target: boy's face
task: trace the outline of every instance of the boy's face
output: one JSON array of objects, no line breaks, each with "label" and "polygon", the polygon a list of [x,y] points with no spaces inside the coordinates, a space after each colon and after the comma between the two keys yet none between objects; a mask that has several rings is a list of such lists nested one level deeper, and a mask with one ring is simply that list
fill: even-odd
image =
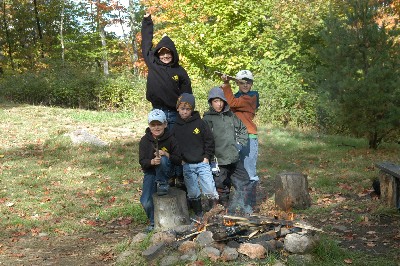
[{"label": "boy's face", "polygon": [[192,108],[187,104],[185,103],[181,103],[178,107],[177,111],[179,112],[180,117],[184,120],[185,120],[191,117],[192,112]]},{"label": "boy's face", "polygon": [[167,126],[167,123],[162,123],[158,121],[152,121],[149,123],[149,127],[152,134],[154,138],[157,138],[163,135],[164,131]]},{"label": "boy's face", "polygon": [[236,82],[238,86],[240,91],[243,93],[247,93],[251,90],[253,83],[249,81],[243,81],[239,82],[240,81]]},{"label": "boy's face", "polygon": [[160,61],[164,63],[164,64],[168,64],[172,61],[173,57],[171,52],[170,51],[166,49],[162,49],[159,54]]},{"label": "boy's face", "polygon": [[214,98],[213,100],[212,98],[211,104],[214,110],[219,113],[223,111],[225,103],[222,99],[218,98]]}]

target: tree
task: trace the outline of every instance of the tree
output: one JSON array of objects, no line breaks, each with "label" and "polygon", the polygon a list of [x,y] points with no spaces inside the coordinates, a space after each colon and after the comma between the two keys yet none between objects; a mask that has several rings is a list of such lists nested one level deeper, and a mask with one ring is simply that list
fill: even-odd
[{"label": "tree", "polygon": [[363,136],[368,139],[370,148],[377,149],[382,140],[394,132],[399,136],[400,98],[400,44],[395,42],[398,32],[397,27],[392,27],[392,30],[387,29],[384,24],[379,25],[377,21],[378,15],[385,11],[386,6],[382,6],[381,1],[353,0],[347,2],[337,1],[341,4],[333,5],[332,12],[326,21],[326,29],[322,32],[323,44],[318,50],[319,55],[322,65],[317,69],[318,83],[320,90],[322,108],[331,122],[343,131],[359,137]]}]

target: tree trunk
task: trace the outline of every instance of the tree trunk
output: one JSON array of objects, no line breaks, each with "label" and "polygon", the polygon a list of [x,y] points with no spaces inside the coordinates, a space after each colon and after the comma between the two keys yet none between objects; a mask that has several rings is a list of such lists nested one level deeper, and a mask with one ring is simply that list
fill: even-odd
[{"label": "tree trunk", "polygon": [[129,5],[128,9],[130,21],[131,30],[130,31],[131,45],[128,49],[132,66],[133,66],[134,72],[136,74],[138,74],[138,71],[135,63],[136,63],[139,57],[138,52],[138,45],[136,41],[136,34],[139,32],[140,28],[135,18],[135,14],[138,12],[136,10],[138,9],[135,4],[135,1],[131,0],[129,0]]},{"label": "tree trunk", "polygon": [[167,195],[159,196],[156,194],[153,195],[154,211],[154,216],[155,228],[162,230],[167,230],[175,227],[180,225],[189,224],[189,215],[186,196],[185,192],[177,188],[171,187]]},{"label": "tree trunk", "polygon": [[8,54],[10,61],[12,69],[12,70],[16,70],[15,69],[12,52],[12,43],[8,26],[6,13],[7,15],[6,8],[6,1],[3,1],[3,25],[5,30],[6,36],[6,40],[8,47]]},{"label": "tree trunk", "polygon": [[61,52],[62,64],[64,67],[65,61],[65,54],[64,39],[63,34],[64,16],[65,4],[65,0],[62,1],[62,6],[60,22],[60,38]]},{"label": "tree trunk", "polygon": [[301,173],[291,172],[284,172],[279,174],[276,178],[275,203],[280,209],[287,211],[293,208],[296,209],[305,209],[311,206],[311,199],[308,192],[308,185],[307,176]]},{"label": "tree trunk", "polygon": [[42,30],[40,22],[38,9],[37,6],[37,1],[35,0],[33,1],[34,5],[34,8],[36,21],[38,32],[40,43],[40,53],[42,58],[44,58],[44,52],[43,37]]},{"label": "tree trunk", "polygon": [[105,30],[104,26],[100,24],[99,31],[101,39],[102,49],[102,54],[103,68],[103,72],[105,76],[108,76],[109,72],[108,60],[108,56],[106,42],[106,37]]},{"label": "tree trunk", "polygon": [[104,22],[102,17],[102,13],[100,9],[100,0],[97,0],[97,28],[101,39],[102,51],[102,58],[103,68],[103,72],[105,76],[108,76],[109,72],[108,59],[106,38],[105,27]]}]

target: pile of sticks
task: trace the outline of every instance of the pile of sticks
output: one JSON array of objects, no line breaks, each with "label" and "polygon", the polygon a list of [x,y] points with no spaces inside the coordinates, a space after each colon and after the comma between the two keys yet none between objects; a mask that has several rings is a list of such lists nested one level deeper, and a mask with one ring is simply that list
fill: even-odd
[{"label": "pile of sticks", "polygon": [[197,224],[197,229],[193,232],[181,237],[179,240],[190,238],[204,231],[211,231],[213,234],[214,241],[227,241],[232,239],[244,241],[261,237],[275,239],[282,237],[290,233],[300,232],[304,230],[321,232],[323,230],[299,221],[286,220],[255,215],[246,217],[220,214],[224,210],[222,206],[214,208],[204,215],[202,221],[195,221]]}]

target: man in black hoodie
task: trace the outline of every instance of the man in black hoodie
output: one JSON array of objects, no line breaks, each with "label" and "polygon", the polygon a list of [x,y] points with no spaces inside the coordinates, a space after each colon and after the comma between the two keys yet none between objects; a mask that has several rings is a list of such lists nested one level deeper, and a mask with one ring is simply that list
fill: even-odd
[{"label": "man in black hoodie", "polygon": [[148,67],[148,73],[146,89],[146,99],[151,102],[153,109],[159,109],[164,111],[166,115],[168,123],[168,128],[171,130],[177,116],[176,104],[179,96],[183,93],[192,93],[191,81],[185,69],[179,65],[179,56],[174,43],[168,36],[164,36],[153,49],[153,33],[154,25],[150,14],[146,13],[143,18],[141,31],[142,37],[142,52],[145,62]]}]

